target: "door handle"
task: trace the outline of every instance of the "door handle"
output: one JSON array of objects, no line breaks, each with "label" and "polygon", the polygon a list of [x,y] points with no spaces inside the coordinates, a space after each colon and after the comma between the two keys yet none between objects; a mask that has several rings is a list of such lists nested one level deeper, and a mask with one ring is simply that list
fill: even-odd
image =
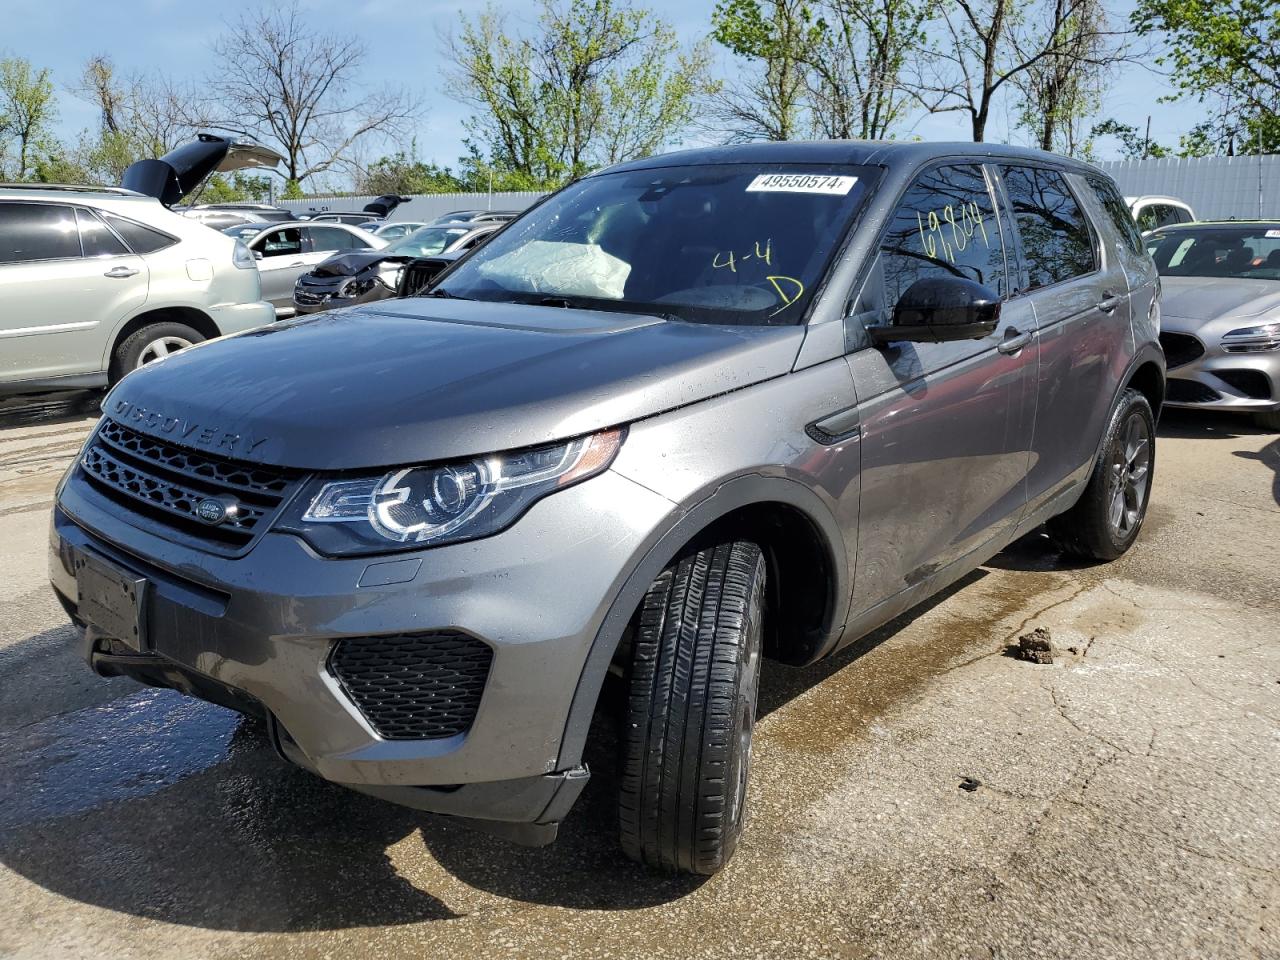
[{"label": "door handle", "polygon": [[1096,306],[1099,311],[1109,314],[1115,311],[1119,304],[1121,297],[1110,291],[1104,291],[1103,298]]},{"label": "door handle", "polygon": [[104,276],[110,278],[121,279],[131,277],[139,273],[137,269],[124,266],[116,266],[105,272]]},{"label": "door handle", "polygon": [[1000,353],[1008,355],[1016,354],[1032,340],[1034,331],[1020,332],[1015,328],[1011,327],[1006,330],[1005,338],[997,345],[997,349]]}]

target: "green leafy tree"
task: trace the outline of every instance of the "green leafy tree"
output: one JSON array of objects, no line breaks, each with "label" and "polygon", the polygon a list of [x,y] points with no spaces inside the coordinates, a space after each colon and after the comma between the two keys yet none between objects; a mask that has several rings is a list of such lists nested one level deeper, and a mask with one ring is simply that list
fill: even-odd
[{"label": "green leafy tree", "polygon": [[52,139],[50,128],[56,114],[53,86],[48,69],[35,70],[24,58],[0,58],[0,158],[11,153],[12,158],[1,172],[7,177],[17,181],[28,180],[33,174],[37,153],[49,150]]},{"label": "green leafy tree", "polygon": [[419,160],[415,141],[408,152],[402,151],[381,158],[368,165],[356,179],[356,192],[363,194],[424,194],[458,192],[466,188],[449,168]]},{"label": "green leafy tree", "polygon": [[718,115],[733,140],[792,140],[808,134],[810,127],[806,115],[807,65],[817,59],[817,49],[826,27],[810,0],[720,0],[712,15],[712,38],[755,68],[753,72],[738,76],[724,85],[717,97]]},{"label": "green leafy tree", "polygon": [[476,157],[467,172],[476,173],[481,166],[504,171],[540,188],[582,174],[599,165],[652,153],[673,141],[691,125],[703,94],[710,89],[706,46],[682,47],[671,27],[652,12],[623,0],[541,0],[539,17],[532,30],[521,34],[492,5],[461,21],[459,30],[445,38],[444,55],[452,65],[446,86],[452,97],[476,110],[465,124]]},{"label": "green leafy tree", "polygon": [[1123,158],[1128,159],[1163,158],[1175,155],[1173,150],[1149,140],[1136,126],[1124,124],[1114,119],[1107,119],[1092,126],[1089,134],[1093,137],[1113,136],[1119,141]]},{"label": "green leafy tree", "polygon": [[1186,148],[1224,152],[1274,152],[1280,149],[1280,0],[1139,0],[1131,20],[1139,34],[1160,38],[1165,46],[1155,62],[1169,69],[1171,82],[1179,94],[1209,106],[1214,116],[1187,136]]}]

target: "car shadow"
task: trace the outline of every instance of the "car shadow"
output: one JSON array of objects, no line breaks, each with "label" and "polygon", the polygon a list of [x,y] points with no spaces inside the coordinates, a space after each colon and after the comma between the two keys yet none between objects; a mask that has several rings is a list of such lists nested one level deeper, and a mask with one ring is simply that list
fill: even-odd
[{"label": "car shadow", "polygon": [[[594,774],[554,845],[526,849],[453,820],[394,805],[330,784],[277,758],[260,723],[173,692],[93,678],[73,650],[76,632],[65,626],[6,647],[3,660],[20,665],[24,697],[0,731],[0,763],[8,773],[0,788],[0,864],[60,897],[130,915],[204,929],[256,932],[318,931],[447,920],[458,916],[448,904],[458,883],[516,901],[588,910],[632,910],[673,902],[696,890],[704,879],[658,874],[626,860],[617,844],[615,759],[621,682],[610,679],[594,720],[585,759]],[[801,669],[769,664],[761,679],[760,711],[767,716],[852,664],[957,592],[990,575],[980,569],[825,661]],[[973,634],[922,655],[938,663],[919,673],[923,684],[985,628],[976,622]],[[916,691],[912,687],[875,693],[877,711]],[[74,671],[85,681],[68,684],[62,674]]]},{"label": "car shadow", "polygon": [[74,390],[0,397],[0,429],[40,425],[54,425],[83,419],[87,416],[97,416],[104,394],[103,390]]},{"label": "car shadow", "polygon": [[1244,436],[1253,436],[1269,432],[1256,426],[1248,415],[1217,412],[1210,410],[1194,410],[1182,408],[1166,408],[1161,411],[1157,434],[1158,438],[1210,440],[1229,440]]}]

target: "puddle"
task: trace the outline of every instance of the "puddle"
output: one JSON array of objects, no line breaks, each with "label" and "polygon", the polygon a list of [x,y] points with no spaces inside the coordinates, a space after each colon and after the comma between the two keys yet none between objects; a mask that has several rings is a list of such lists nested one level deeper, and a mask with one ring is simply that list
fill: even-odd
[{"label": "puddle", "polygon": [[40,820],[83,812],[111,803],[151,794],[226,759],[241,718],[236,713],[165,690],[149,689],[98,706],[52,717],[0,735],[0,766],[6,773],[0,784],[0,831]]},{"label": "puddle", "polygon": [[[800,670],[774,666],[762,675],[761,702],[771,711],[812,689],[813,696],[761,727],[762,741],[810,754],[829,755],[850,737],[859,736],[884,715],[914,698],[935,678],[975,656],[997,651],[1012,637],[1006,620],[1022,609],[1035,609],[1037,598],[1067,583],[1066,575],[1040,572],[993,575],[980,570],[940,595],[877,630],[831,659]],[[954,595],[953,609],[934,610]],[[929,621],[923,630],[914,622],[924,618]]]}]

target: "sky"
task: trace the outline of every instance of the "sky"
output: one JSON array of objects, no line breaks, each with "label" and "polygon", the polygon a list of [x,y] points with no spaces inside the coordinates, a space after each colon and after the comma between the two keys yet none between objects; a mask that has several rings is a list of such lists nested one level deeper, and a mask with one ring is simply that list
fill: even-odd
[{"label": "sky", "polygon": [[[58,134],[69,141],[98,121],[94,109],[67,92],[89,57],[106,53],[123,73],[156,72],[191,79],[207,76],[216,66],[208,45],[228,21],[258,7],[260,0],[225,0],[212,4],[195,4],[187,0],[0,0],[0,56],[17,55],[50,69],[59,94]],[[373,88],[388,83],[418,91],[427,105],[416,136],[420,158],[451,166],[462,153],[464,107],[450,100],[438,86],[445,65],[440,54],[440,33],[455,22],[459,12],[479,8],[478,0],[302,0],[302,6],[325,32],[359,36],[369,48],[360,81]],[[1125,66],[1111,84],[1098,120],[1109,116],[1143,130],[1150,115],[1152,140],[1174,146],[1199,116],[1194,106],[1156,103],[1168,91],[1169,81],[1139,65]],[[668,19],[682,39],[690,42],[706,34],[715,0],[638,0]],[[969,140],[967,113],[915,115],[898,136],[937,140]],[[1015,131],[1010,139],[1009,119],[1001,106],[992,118],[987,139],[1026,142],[1026,133]],[[515,20],[531,20],[532,0],[499,0]],[[1100,159],[1115,159],[1119,145],[1106,138],[1097,144]],[[1119,0],[1111,12],[1116,21],[1127,18],[1133,0]],[[716,67],[724,77],[730,73],[727,55]]]}]

